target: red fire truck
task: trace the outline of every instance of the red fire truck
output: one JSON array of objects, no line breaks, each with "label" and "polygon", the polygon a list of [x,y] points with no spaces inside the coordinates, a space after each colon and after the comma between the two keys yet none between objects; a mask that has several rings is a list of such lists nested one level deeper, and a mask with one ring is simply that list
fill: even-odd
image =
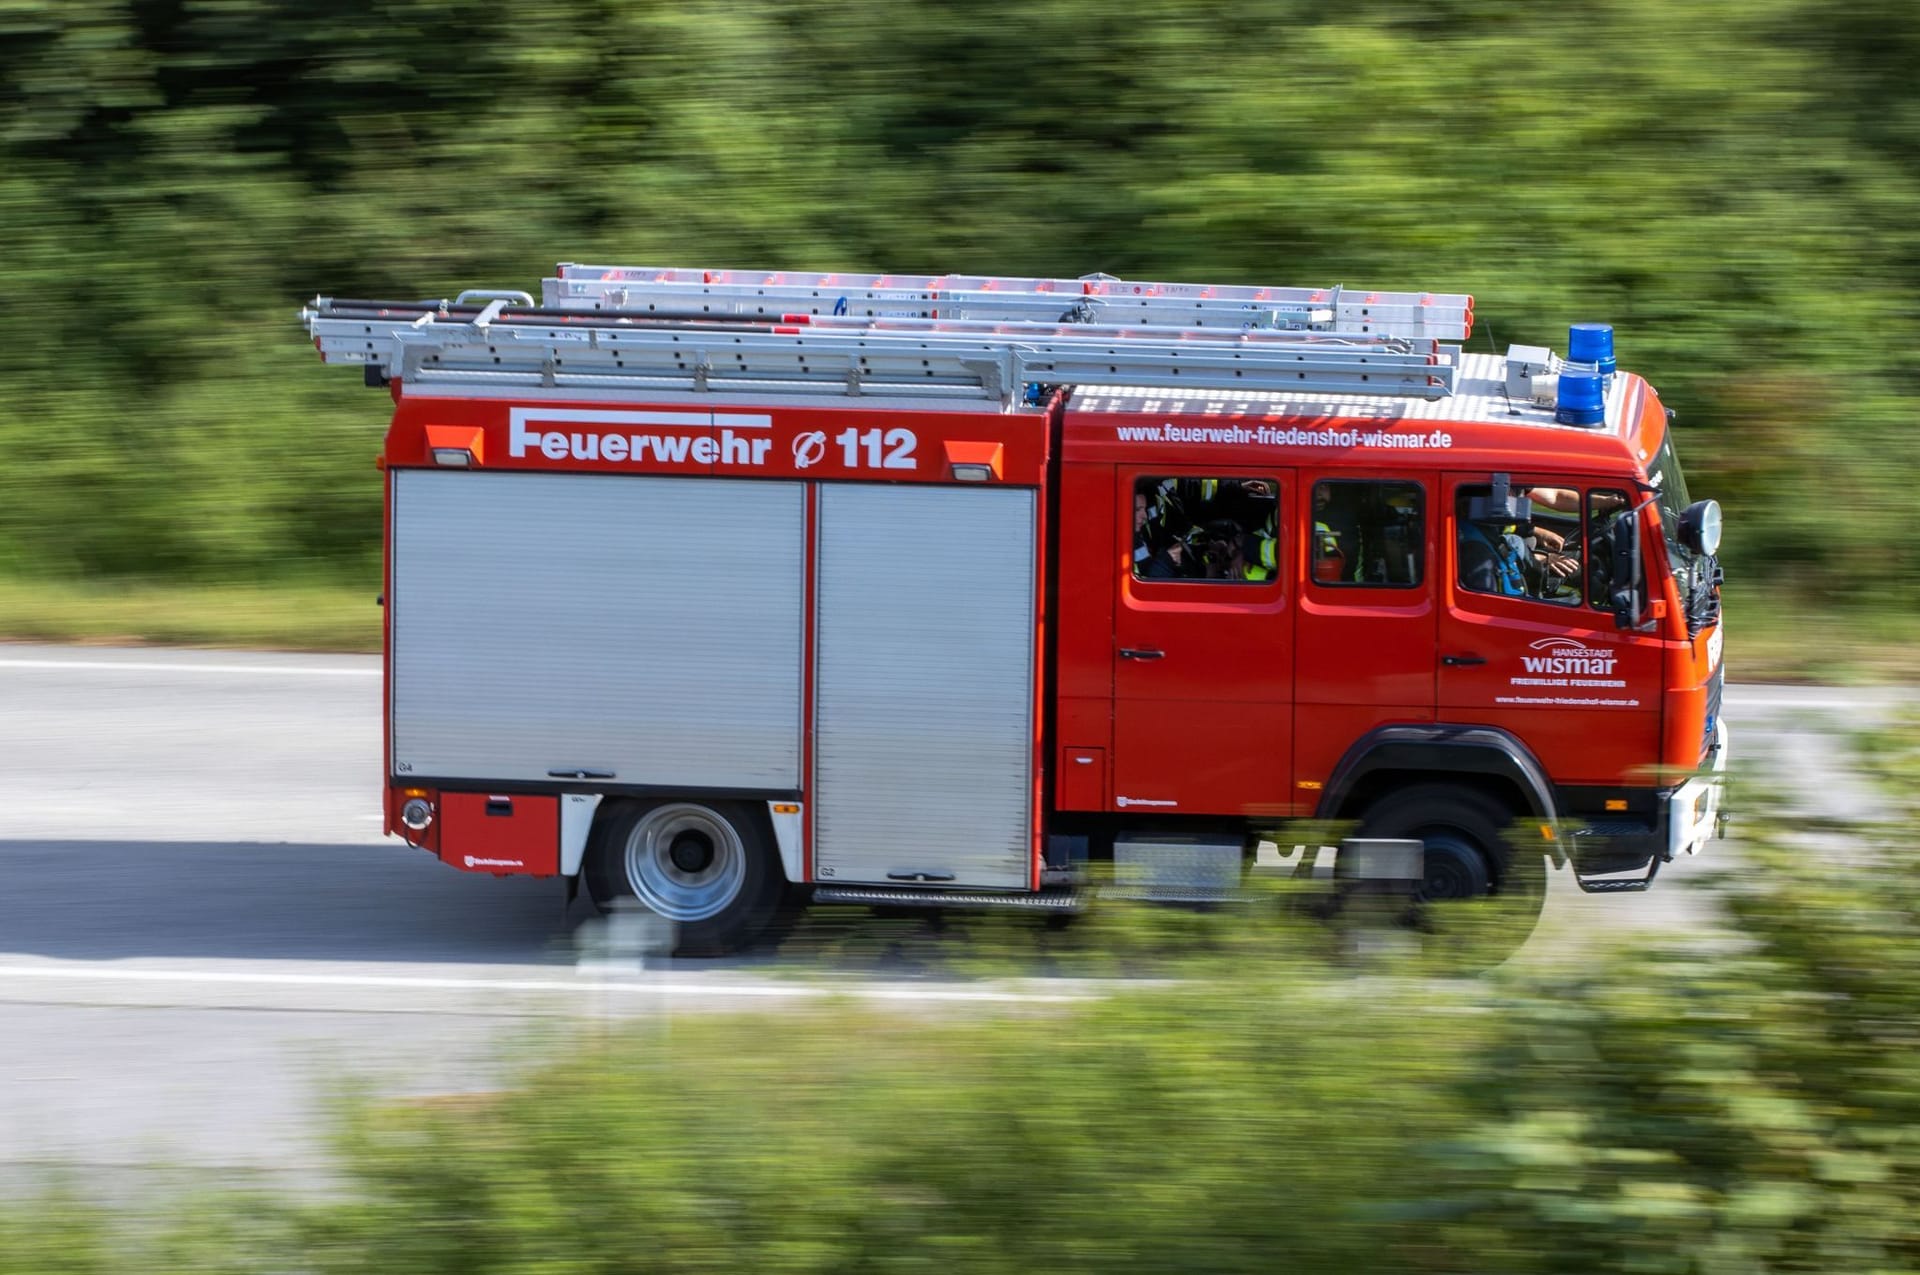
[{"label": "red fire truck", "polygon": [[1354,820],[1363,835],[1423,842],[1426,899],[1538,894],[1550,864],[1591,890],[1630,892],[1717,834],[1724,765],[1717,505],[1688,496],[1662,400],[1642,378],[1615,369],[1611,328],[1575,325],[1565,356],[1537,347],[1468,354],[1473,300],[1463,295],[1061,279],[810,274],[564,264],[532,294],[472,292],[446,302],[317,299],[302,315],[326,362],[359,364],[396,405],[385,443],[386,830],[468,872],[561,876],[605,906],[627,896],[676,924],[680,952],[709,953],[746,945],[790,902],[1072,908],[1088,861],[1106,858],[1197,889],[1235,879],[1251,844],[1296,819]]}]

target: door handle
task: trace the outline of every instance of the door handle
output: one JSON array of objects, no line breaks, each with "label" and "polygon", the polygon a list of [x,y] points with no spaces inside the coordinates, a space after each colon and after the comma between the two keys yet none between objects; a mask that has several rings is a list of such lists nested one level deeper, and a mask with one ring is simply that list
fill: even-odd
[{"label": "door handle", "polygon": [[1468,654],[1466,655],[1446,655],[1441,658],[1444,665],[1459,667],[1483,665],[1487,663],[1486,659],[1476,654]]},{"label": "door handle", "polygon": [[1149,660],[1156,660],[1164,657],[1164,651],[1155,649],[1133,648],[1120,648],[1119,654],[1122,659]]}]

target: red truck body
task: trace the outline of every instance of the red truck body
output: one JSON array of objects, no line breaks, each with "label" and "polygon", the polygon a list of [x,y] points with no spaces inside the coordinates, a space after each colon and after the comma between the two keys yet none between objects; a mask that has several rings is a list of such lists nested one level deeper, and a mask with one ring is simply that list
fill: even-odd
[{"label": "red truck body", "polygon": [[[1547,839],[1551,857],[1606,889],[1602,873],[1650,873],[1715,835],[1725,750],[1717,593],[1677,525],[1687,504],[1660,397],[1630,372],[1608,377],[1603,420],[1576,426],[1511,393],[1513,359],[1454,353],[1448,396],[1061,383],[981,403],[859,392],[829,401],[776,386],[569,384],[432,377],[391,366],[394,411],[382,458],[387,486],[386,828],[466,871],[582,876],[603,896],[630,892],[704,937],[690,951],[747,942],[769,908],[730,901],[710,916],[718,874],[865,901],[975,902],[1062,894],[1087,856],[1171,836],[1241,844],[1301,818],[1366,820],[1398,793],[1460,790]],[[1537,585],[1490,591],[1467,563],[1481,537],[1526,546]],[[1509,489],[1537,496],[1531,522],[1502,526],[1467,511]],[[1622,609],[1618,544],[1639,557]],[[1485,880],[1497,891],[1505,853],[1490,845]],[[559,351],[571,317],[549,313]],[[765,334],[803,339],[797,319]]]}]

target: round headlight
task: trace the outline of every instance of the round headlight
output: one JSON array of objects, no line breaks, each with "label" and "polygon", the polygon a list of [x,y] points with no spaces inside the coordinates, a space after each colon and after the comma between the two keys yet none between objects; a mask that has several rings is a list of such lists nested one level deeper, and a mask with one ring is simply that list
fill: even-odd
[{"label": "round headlight", "polygon": [[1709,555],[1717,555],[1722,535],[1722,511],[1717,502],[1712,500],[1701,500],[1690,505],[1682,514],[1680,524],[1680,537],[1683,544],[1694,552]]},{"label": "round headlight", "polygon": [[420,798],[412,798],[404,804],[400,813],[400,820],[406,827],[414,831],[422,831],[431,824],[433,816],[432,806],[427,800]]}]

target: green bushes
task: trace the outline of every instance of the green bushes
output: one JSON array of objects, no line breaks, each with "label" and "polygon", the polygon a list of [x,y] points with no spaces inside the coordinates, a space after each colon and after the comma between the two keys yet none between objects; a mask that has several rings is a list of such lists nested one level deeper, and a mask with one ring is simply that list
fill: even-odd
[{"label": "green bushes", "polygon": [[[1179,984],[1131,984],[1085,1003],[949,1007],[827,1002],[759,1017],[675,1016],[525,1046],[538,1061],[503,1092],[351,1107],[339,1127],[339,1182],[307,1200],[203,1198],[159,1221],[118,1218],[68,1197],[0,1216],[0,1270],[198,1269],[243,1271],[628,1272],[1424,1271],[1469,1272],[1904,1270],[1920,1259],[1920,898],[1897,827],[1860,827],[1816,851],[1804,832],[1746,844],[1739,872],[1720,884],[1732,941],[1674,950],[1623,950],[1472,982],[1355,975],[1259,932],[1211,933],[1211,955],[1185,961]],[[1158,924],[1126,935],[1136,955],[1181,932]]]},{"label": "green bushes", "polygon": [[328,1232],[345,1269],[410,1234],[480,1270],[530,1270],[564,1252],[590,1270],[1558,1271],[1895,1270],[1920,1262],[1920,1074],[1912,1062],[1920,1008],[1920,893],[1889,854],[1822,885],[1798,850],[1762,848],[1727,899],[1746,949],[1711,953],[1621,952],[1587,966],[1464,986],[1348,977],[1278,949],[1234,977],[1121,995],[1084,1007],[943,1022],[850,1006],[758,1022],[684,1021],[596,1045],[489,1103],[370,1113],[350,1144],[360,1208]]}]

